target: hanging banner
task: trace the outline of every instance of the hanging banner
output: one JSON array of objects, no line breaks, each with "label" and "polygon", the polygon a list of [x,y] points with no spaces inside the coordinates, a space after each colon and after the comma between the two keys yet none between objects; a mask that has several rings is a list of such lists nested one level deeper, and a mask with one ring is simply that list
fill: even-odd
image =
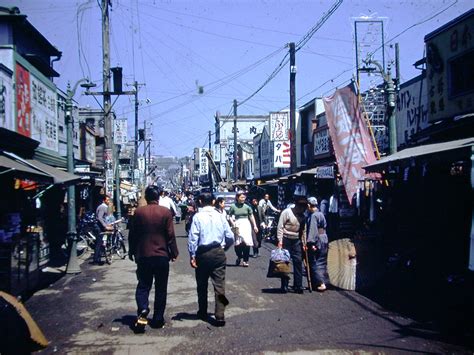
[{"label": "hanging banner", "polygon": [[291,161],[290,150],[290,141],[288,140],[289,141],[279,142],[275,141],[274,144],[274,162],[273,166],[276,168],[289,168],[290,166]]},{"label": "hanging banner", "polygon": [[330,97],[323,99],[329,128],[329,132],[331,137],[338,166],[349,202],[351,204],[353,195],[358,191],[358,181],[364,179],[365,173],[362,167],[370,164],[376,161],[372,145],[366,124],[362,118],[357,97],[355,94],[352,83],[350,85],[338,90]]},{"label": "hanging banner", "polygon": [[285,141],[289,140],[290,123],[289,114],[288,112],[278,112],[274,113],[270,113],[270,141]]},{"label": "hanging banner", "polygon": [[16,66],[16,100],[17,122],[17,132],[27,137],[31,137],[31,102],[30,79],[30,75],[28,71],[22,66],[17,63]]}]

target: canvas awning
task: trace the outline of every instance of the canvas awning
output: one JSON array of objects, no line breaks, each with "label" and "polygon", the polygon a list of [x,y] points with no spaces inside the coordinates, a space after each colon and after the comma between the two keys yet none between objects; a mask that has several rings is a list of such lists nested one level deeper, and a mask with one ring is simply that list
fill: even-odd
[{"label": "canvas awning", "polygon": [[[40,178],[42,182],[47,182],[55,184],[69,184],[77,181],[81,179],[81,177],[58,169],[34,159],[24,159],[12,153],[4,151],[0,156],[2,159],[3,165],[8,168],[21,172],[31,174],[30,179],[37,180]],[[28,178],[28,175],[23,177]]]},{"label": "canvas awning", "polygon": [[0,175],[7,174],[13,174],[14,177],[41,181],[42,182],[51,182],[53,181],[52,177],[48,174],[39,171],[10,158],[0,154]]},{"label": "canvas awning", "polygon": [[294,179],[298,177],[300,177],[304,175],[315,175],[317,170],[316,166],[315,168],[312,168],[305,170],[300,171],[289,175],[280,177],[279,180],[281,181],[285,181],[290,179]]},{"label": "canvas awning", "polygon": [[68,172],[64,171],[43,163],[37,160],[31,159],[24,159],[27,163],[32,165],[36,169],[52,176],[53,178],[54,184],[70,184],[82,179],[82,176],[75,175]]},{"label": "canvas awning", "polygon": [[388,164],[393,163],[407,159],[412,158],[429,155],[442,153],[459,149],[471,147],[474,145],[474,138],[468,138],[464,139],[440,143],[424,145],[405,149],[389,156],[383,158],[367,166],[363,167],[365,170],[376,171],[381,168]]}]

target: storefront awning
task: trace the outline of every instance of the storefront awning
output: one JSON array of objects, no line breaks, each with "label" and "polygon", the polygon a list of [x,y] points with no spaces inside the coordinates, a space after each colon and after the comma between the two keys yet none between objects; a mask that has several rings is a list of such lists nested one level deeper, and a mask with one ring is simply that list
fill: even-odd
[{"label": "storefront awning", "polygon": [[43,163],[37,160],[29,159],[25,159],[26,162],[34,167],[39,170],[52,176],[55,184],[70,184],[76,181],[81,180],[82,176],[75,175],[59,169],[53,167]]},{"label": "storefront awning", "polygon": [[383,158],[377,161],[372,164],[362,167],[366,170],[376,171],[377,170],[388,164],[400,161],[407,159],[433,154],[445,152],[470,147],[474,145],[474,138],[468,138],[459,140],[440,143],[419,146],[405,149],[389,156]]},{"label": "storefront awning", "polygon": [[25,159],[18,156],[12,153],[3,151],[3,155],[0,156],[13,162],[18,170],[26,171],[27,170],[41,177],[48,177],[48,182],[55,184],[69,184],[77,181],[81,179],[81,177],[58,169],[34,159]]},{"label": "storefront awning", "polygon": [[280,181],[285,181],[293,179],[295,179],[304,175],[315,175],[317,170],[317,168],[309,168],[311,169],[304,170],[294,173],[290,175],[284,176],[279,178]]},{"label": "storefront awning", "polygon": [[43,173],[35,169],[29,167],[13,159],[11,159],[3,155],[0,155],[0,175],[7,174],[12,174],[14,177],[41,181],[42,182],[51,182],[53,181],[52,177],[48,174]]}]

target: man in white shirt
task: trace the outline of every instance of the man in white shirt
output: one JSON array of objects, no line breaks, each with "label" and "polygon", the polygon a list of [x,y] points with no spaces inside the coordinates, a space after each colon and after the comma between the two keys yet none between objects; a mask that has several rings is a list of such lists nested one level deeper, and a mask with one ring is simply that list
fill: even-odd
[{"label": "man in white shirt", "polygon": [[275,212],[281,212],[281,211],[274,207],[271,201],[268,193],[267,192],[261,200],[260,200],[258,205],[262,208],[264,214],[266,214],[268,209],[269,208]]},{"label": "man in white shirt", "polygon": [[160,197],[159,200],[159,205],[168,208],[172,213],[173,217],[175,216],[177,212],[177,208],[173,200],[168,196],[170,194],[169,193],[165,191],[161,191]]},{"label": "man in white shirt", "polygon": [[198,298],[198,316],[201,320],[208,321],[208,317],[207,310],[208,306],[207,295],[209,277],[214,287],[215,297],[215,326],[225,326],[224,311],[229,302],[225,296],[225,280],[226,258],[224,247],[231,247],[229,241],[233,241],[234,236],[224,216],[213,208],[214,196],[210,193],[203,193],[198,198],[199,204],[203,207],[194,215],[188,235],[188,248],[190,255],[190,264],[195,270]]}]

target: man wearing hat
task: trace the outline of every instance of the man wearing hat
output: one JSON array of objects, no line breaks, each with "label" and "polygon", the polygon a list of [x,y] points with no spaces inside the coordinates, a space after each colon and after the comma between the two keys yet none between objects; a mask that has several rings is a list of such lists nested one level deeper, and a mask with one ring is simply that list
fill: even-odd
[{"label": "man wearing hat", "polygon": [[307,243],[305,247],[308,252],[308,259],[311,272],[311,280],[313,280],[314,290],[321,292],[326,291],[327,258],[328,250],[328,238],[326,232],[327,224],[323,213],[318,210],[318,200],[314,197],[308,197],[308,212],[306,224],[306,239]]},{"label": "man wearing hat", "polygon": [[[290,207],[283,210],[280,216],[277,229],[278,247],[283,248],[289,251],[292,260],[293,266],[294,279],[293,283],[294,293],[303,294],[302,277],[302,244],[301,239],[303,235],[305,227],[305,218],[304,213],[307,208],[307,200],[305,196],[294,196],[295,207]],[[283,293],[287,293],[289,280],[286,278],[281,278],[281,289]]]}]

